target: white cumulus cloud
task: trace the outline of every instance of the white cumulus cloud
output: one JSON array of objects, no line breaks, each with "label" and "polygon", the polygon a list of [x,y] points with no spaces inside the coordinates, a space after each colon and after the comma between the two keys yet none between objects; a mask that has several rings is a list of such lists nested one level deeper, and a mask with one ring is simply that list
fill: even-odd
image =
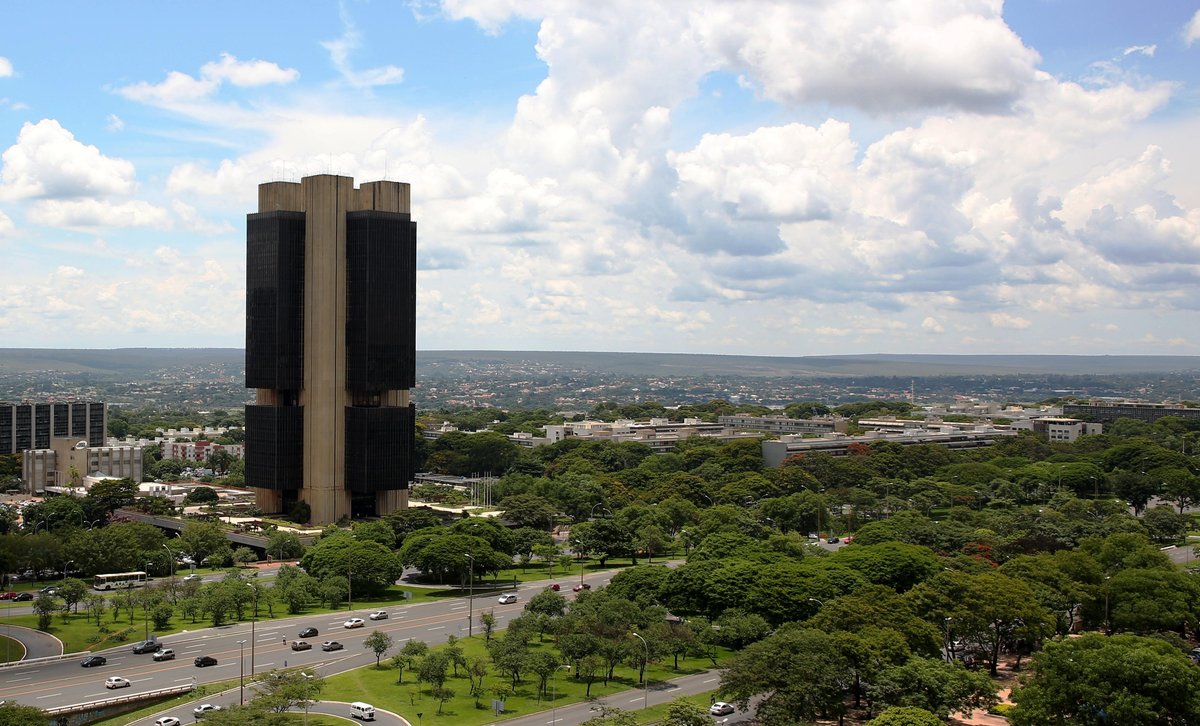
[{"label": "white cumulus cloud", "polygon": [[4,166],[0,170],[0,197],[12,199],[25,198],[71,198],[132,193],[135,187],[134,166],[127,160],[104,156],[97,147],[80,142],[54,119],[44,119],[34,124],[24,124],[14,145],[5,150],[1,157]]},{"label": "white cumulus cloud", "polygon": [[115,202],[98,199],[84,198],[80,199],[45,199],[34,202],[27,210],[27,219],[33,223],[54,227],[86,228],[105,227],[140,227],[167,228],[171,226],[171,216],[164,210],[142,200]]},{"label": "white cumulus cloud", "polygon": [[990,322],[993,327],[1011,329],[1023,329],[1028,328],[1032,325],[1031,321],[1021,317],[1002,312],[993,313],[988,316]]},{"label": "white cumulus cloud", "polygon": [[7,77],[11,77],[13,74],[13,67],[10,60],[0,55],[0,78]]},{"label": "white cumulus cloud", "polygon": [[1193,43],[1200,39],[1200,10],[1197,10],[1185,27],[1183,31],[1184,42],[1189,46]]},{"label": "white cumulus cloud", "polygon": [[207,63],[201,67],[201,75],[206,78],[222,81],[227,81],[236,86],[247,87],[290,83],[299,78],[299,71],[289,68],[282,68],[274,62],[260,60],[240,61],[231,54],[222,53],[219,61]]},{"label": "white cumulus cloud", "polygon": [[167,106],[204,99],[217,91],[224,81],[239,87],[254,87],[266,85],[290,83],[299,77],[299,72],[294,69],[282,68],[275,63],[261,60],[240,61],[230,54],[222,53],[219,61],[203,64],[198,78],[180,71],[170,71],[165,80],[156,84],[141,82],[117,89],[119,93],[127,98],[141,102]]}]

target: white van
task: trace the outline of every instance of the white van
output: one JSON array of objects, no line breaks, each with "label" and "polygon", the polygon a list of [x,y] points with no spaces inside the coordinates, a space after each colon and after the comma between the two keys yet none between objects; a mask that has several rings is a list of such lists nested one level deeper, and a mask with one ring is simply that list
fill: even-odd
[{"label": "white van", "polygon": [[351,705],[351,716],[364,721],[375,721],[375,710],[373,706],[364,702],[353,702]]}]

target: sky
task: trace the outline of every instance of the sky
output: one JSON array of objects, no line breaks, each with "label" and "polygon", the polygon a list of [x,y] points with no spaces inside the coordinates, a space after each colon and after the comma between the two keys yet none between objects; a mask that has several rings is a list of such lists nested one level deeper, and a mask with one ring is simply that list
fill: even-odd
[{"label": "sky", "polygon": [[240,347],[244,344],[245,214],[255,211],[258,183],[328,173],[409,182],[418,229],[418,348],[672,352],[793,356],[866,353],[1200,355],[1200,2],[1103,0],[604,0],[448,0],[311,2],[103,3],[67,1],[0,5],[0,347]]}]

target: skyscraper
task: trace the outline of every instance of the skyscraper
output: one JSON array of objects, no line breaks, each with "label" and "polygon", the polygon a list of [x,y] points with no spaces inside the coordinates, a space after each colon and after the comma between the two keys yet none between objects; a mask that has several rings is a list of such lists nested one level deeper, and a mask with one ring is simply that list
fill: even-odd
[{"label": "skyscraper", "polygon": [[405,506],[413,472],[414,412],[409,393],[415,382],[415,320],[416,224],[410,218],[410,185],[387,181],[364,183],[356,189],[350,177],[319,175],[292,182],[261,183],[257,213],[247,215],[246,387],[256,389],[255,403],[246,407],[245,483],[256,490],[258,507],[265,512],[289,512],[298,500],[309,504],[313,524],[333,523],[344,516],[383,514]]}]

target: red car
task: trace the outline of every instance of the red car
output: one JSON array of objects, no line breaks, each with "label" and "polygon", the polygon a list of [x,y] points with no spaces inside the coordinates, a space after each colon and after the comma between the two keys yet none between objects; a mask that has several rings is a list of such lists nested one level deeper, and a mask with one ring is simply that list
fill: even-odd
[{"label": "red car", "polygon": [[576,584],[573,588],[573,592],[579,592],[583,590],[590,590],[592,586],[588,583],[582,583]]},{"label": "red car", "polygon": [[10,592],[6,592],[0,593],[0,600],[12,600],[17,596],[17,592],[8,591]]},{"label": "red car", "polygon": [[557,583],[555,583],[550,586],[547,589],[555,592],[560,591],[560,585]]}]

